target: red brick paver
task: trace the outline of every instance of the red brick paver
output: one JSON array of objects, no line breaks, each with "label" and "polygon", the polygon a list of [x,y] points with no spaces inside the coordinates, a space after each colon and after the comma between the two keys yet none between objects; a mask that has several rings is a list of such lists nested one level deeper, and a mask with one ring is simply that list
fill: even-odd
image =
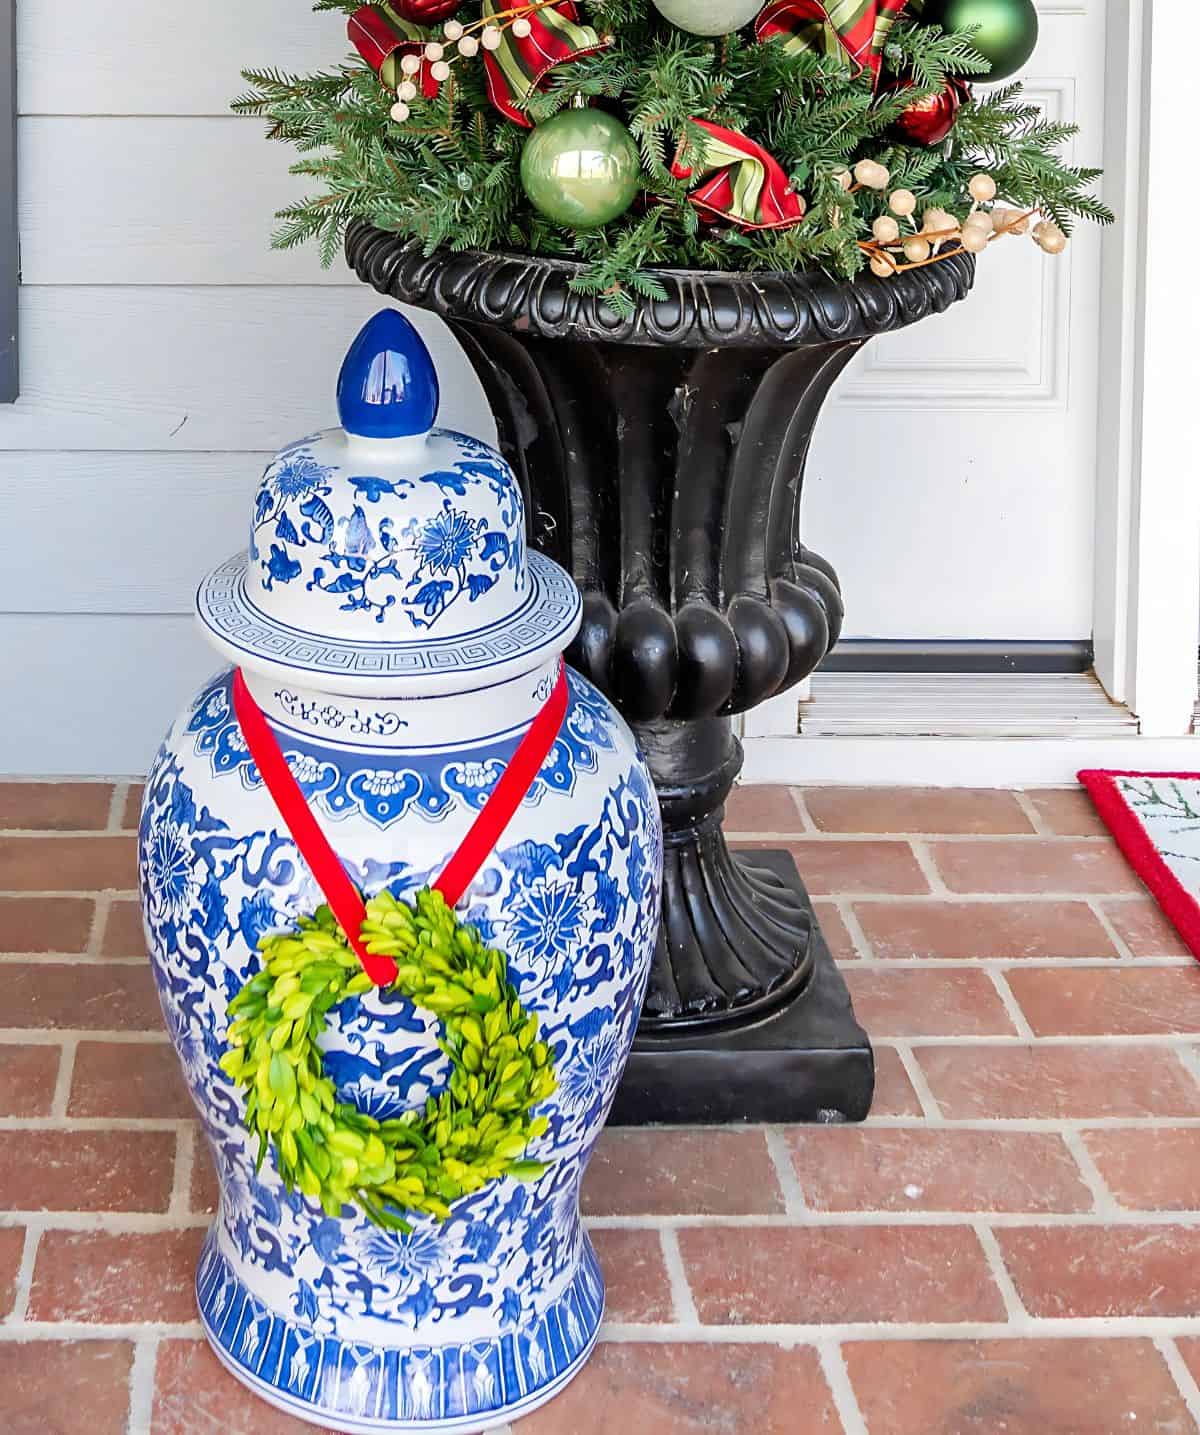
[{"label": "red brick paver", "polygon": [[175,1142],[172,1133],[156,1131],[100,1130],[0,1130],[0,1207],[17,1210],[160,1212],[167,1208],[174,1172]]},{"label": "red brick paver", "polygon": [[1014,1228],[997,1231],[1001,1253],[1021,1299],[1030,1314],[1054,1317],[1087,1316],[1200,1316],[1200,1230],[1193,1227],[1155,1225],[1144,1229],[1116,1226]]},{"label": "red brick paver", "polygon": [[101,831],[107,826],[113,798],[113,786],[106,783],[68,783],[0,782],[0,830]]},{"label": "red brick paver", "polygon": [[50,900],[40,896],[1,896],[0,901],[0,951],[21,954],[62,953],[81,954],[86,948],[94,920],[95,902],[89,898],[57,896]]},{"label": "red brick paver", "polygon": [[38,1248],[29,1303],[30,1318],[41,1321],[77,1321],[97,1323],[188,1322],[195,1319],[194,1274],[204,1233],[194,1228],[148,1233],[47,1231]]},{"label": "red brick paver", "polygon": [[[585,1186],[585,1208],[608,1283],[607,1327],[584,1374],[544,1409],[513,1425],[515,1435],[839,1435],[1115,1435],[1115,1431],[1200,1432],[1200,1030],[1200,972],[1077,792],[743,788],[732,794],[728,825],[742,843],[789,847],[818,899],[818,914],[876,1048],[877,1090],[865,1127],[611,1130],[600,1140]],[[312,1427],[269,1409],[224,1373],[202,1339],[191,1288],[204,1217],[218,1197],[209,1155],[163,1030],[134,895],[136,784],[0,784],[0,1430],[18,1435],[299,1435]]]},{"label": "red brick paver", "polygon": [[220,1435],[313,1435],[314,1426],[273,1409],[228,1375],[202,1339],[164,1341],[158,1352],[152,1419],[152,1435],[197,1435],[200,1431]]},{"label": "red brick paver", "polygon": [[520,1435],[708,1435],[712,1432],[765,1435],[832,1435],[843,1430],[814,1350],[804,1348],[783,1350],[767,1345],[606,1344],[599,1347],[590,1364],[561,1397],[517,1425]]},{"label": "red brick paver", "polygon": [[808,1206],[819,1211],[939,1211],[1074,1212],[1091,1210],[1093,1201],[1074,1160],[1058,1134],[1005,1131],[806,1128],[791,1132],[788,1142],[797,1178]]},{"label": "red brick paver", "polygon": [[972,843],[937,842],[930,844],[930,852],[949,889],[961,893],[1116,893],[1141,890],[1139,881],[1118,850],[1106,839],[1039,842],[1002,839]]},{"label": "red brick paver", "polygon": [[803,798],[817,828],[824,832],[878,834],[901,833],[993,835],[1033,833],[1032,823],[1012,793],[992,790],[825,787],[806,790]]},{"label": "red brick paver", "polygon": [[781,1213],[785,1205],[763,1134],[757,1131],[719,1130],[665,1131],[616,1129],[603,1133],[585,1177],[583,1207],[588,1215],[664,1215],[681,1214],[736,1215]]},{"label": "red brick paver", "polygon": [[851,969],[845,974],[858,1018],[875,1037],[1015,1035],[1016,1027],[991,979],[986,971],[968,968],[927,968],[892,971],[876,969]]},{"label": "red brick paver", "polygon": [[1036,1036],[1200,1034],[1200,962],[1188,966],[1144,969],[1054,969],[1012,971],[1008,981]]},{"label": "red brick paver", "polygon": [[1084,1132],[1083,1139],[1085,1146],[1106,1184],[1120,1205],[1131,1210],[1200,1211],[1200,1127],[1168,1127],[1160,1129],[1109,1129]]},{"label": "red brick paver", "polygon": [[10,1315],[15,1303],[17,1279],[25,1245],[26,1233],[22,1226],[0,1228],[0,1320]]},{"label": "red brick paver", "polygon": [[0,1115],[16,1117],[50,1116],[61,1059],[60,1049],[53,1045],[34,1045],[0,1044]]},{"label": "red brick paver", "polygon": [[191,1118],[195,1110],[185,1084],[174,1049],[166,1042],[129,1042],[113,1043],[81,1041],[77,1049],[67,1115],[80,1117],[157,1118]]},{"label": "red brick paver", "polygon": [[854,910],[875,957],[890,959],[1025,959],[1069,957],[1097,958],[1115,956],[1116,948],[1097,915],[1083,901],[1017,902],[975,902],[949,901],[860,903]]},{"label": "red brick paver", "polygon": [[1182,1432],[1194,1429],[1186,1406],[1159,1352],[1146,1340],[1025,1340],[853,1343],[845,1348],[847,1368],[868,1430],[883,1435],[1101,1435],[1124,1430]]},{"label": "red brick paver", "polygon": [[23,1342],[0,1342],[0,1387],[3,1391],[3,1423],[7,1435],[75,1435],[83,1430],[89,1435],[127,1435],[130,1401],[129,1384],[134,1349],[130,1342],[108,1340],[73,1343],[50,1340]]},{"label": "red brick paver", "polygon": [[927,1323],[1003,1319],[1003,1305],[975,1233],[968,1227],[898,1225],[853,1227],[764,1227],[749,1231],[717,1226],[682,1229],[678,1237],[685,1270],[702,1323],[718,1325],[835,1324],[887,1321]]},{"label": "red brick paver", "polygon": [[126,835],[63,836],[38,835],[34,836],[6,836],[0,843],[0,889],[16,891],[55,892],[84,891],[92,889],[131,889],[136,882],[136,839]]},{"label": "red brick paver", "polygon": [[1093,1045],[1030,1045],[928,1047],[917,1050],[917,1059],[944,1116],[951,1119],[1033,1118],[1052,1119],[1200,1117],[1200,1086],[1173,1051],[1158,1047],[1119,1044]]}]

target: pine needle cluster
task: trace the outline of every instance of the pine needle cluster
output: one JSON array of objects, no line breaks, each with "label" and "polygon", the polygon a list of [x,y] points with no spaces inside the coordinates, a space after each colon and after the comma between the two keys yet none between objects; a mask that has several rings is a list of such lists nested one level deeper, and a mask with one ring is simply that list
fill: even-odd
[{"label": "pine needle cluster", "polygon": [[[315,240],[326,266],[337,256],[348,224],[357,217],[435,250],[500,250],[558,256],[581,263],[572,285],[581,292],[605,293],[618,311],[632,309],[633,295],[660,295],[656,267],[754,271],[819,270],[846,279],[862,270],[873,220],[886,211],[886,196],[860,187],[848,193],[836,176],[864,158],[887,165],[893,187],[912,189],[922,210],[940,208],[962,220],[972,207],[966,182],[981,169],[995,176],[1003,203],[1040,212],[1068,232],[1075,217],[1111,222],[1112,215],[1091,191],[1100,171],[1070,166],[1062,155],[1078,127],[1048,120],[1015,84],[980,91],[962,107],[949,138],[934,148],[898,139],[895,122],[912,101],[941,92],[948,78],[987,69],[968,37],[903,17],[890,31],[880,84],[867,71],[855,77],[839,59],[756,41],[750,29],[711,41],[686,34],[665,21],[647,0],[579,0],[580,19],[615,39],[609,47],[556,69],[526,107],[536,124],[579,97],[622,118],[637,143],[643,171],[643,198],[620,218],[597,230],[580,232],[551,223],[529,204],[519,180],[520,155],[529,132],[504,117],[487,99],[482,60],[457,64],[436,98],[414,100],[409,122],[397,125],[388,114],[394,97],[357,56],[314,76],[264,69],[243,72],[250,89],[233,103],[235,112],[265,118],[270,138],[290,142],[301,154],[291,171],[313,181],[316,192],[279,212],[273,243],[282,249]],[[671,177],[672,159],[695,163],[704,155],[705,137],[698,118],[744,133],[775,156],[809,207],[803,221],[788,229],[748,231],[704,217],[687,199],[688,184]],[[359,0],[316,0],[315,9],[354,12]]]}]

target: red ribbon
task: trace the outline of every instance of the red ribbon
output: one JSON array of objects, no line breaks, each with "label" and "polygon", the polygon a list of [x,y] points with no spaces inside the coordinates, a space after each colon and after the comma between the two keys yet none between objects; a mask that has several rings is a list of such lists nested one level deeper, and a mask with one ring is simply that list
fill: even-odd
[{"label": "red ribbon", "polygon": [[[232,692],[234,711],[250,753],[288,831],[373,984],[384,988],[395,980],[397,967],[390,957],[369,954],[360,937],[366,914],[365,903],[317,822],[265,716],[249,692],[240,668],[233,675]],[[434,886],[453,909],[470,886],[523,801],[555,743],[565,717],[569,698],[565,665],[560,665],[558,678],[551,695],[535,717],[481,811]]]}]

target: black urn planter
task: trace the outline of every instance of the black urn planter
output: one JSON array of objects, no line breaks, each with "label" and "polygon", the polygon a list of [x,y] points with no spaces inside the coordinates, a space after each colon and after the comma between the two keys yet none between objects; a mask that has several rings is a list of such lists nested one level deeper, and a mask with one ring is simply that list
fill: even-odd
[{"label": "black urn planter", "polygon": [[614,1121],[835,1120],[865,1118],[873,1091],[873,1060],[791,858],[785,852],[730,852],[722,832],[723,803],[743,761],[730,718],[797,684],[818,665],[838,638],[843,608],[834,569],[798,542],[798,515],[806,457],[819,411],[835,379],[868,338],[906,326],[966,296],[975,264],[966,253],[886,279],[839,283],[821,276],[658,271],[669,298],[640,301],[632,317],[618,316],[601,298],[575,294],[567,287],[577,265],[548,258],[489,253],[423,255],[404,240],[359,223],[347,235],[347,256],[358,276],[384,294],[444,317],[473,364],[493,410],[503,451],[523,484],[532,543],[572,572],[583,593],[585,623],[568,658],[618,705],[643,745],[661,801],[667,846],[662,925],[639,1037],[614,1111]]}]

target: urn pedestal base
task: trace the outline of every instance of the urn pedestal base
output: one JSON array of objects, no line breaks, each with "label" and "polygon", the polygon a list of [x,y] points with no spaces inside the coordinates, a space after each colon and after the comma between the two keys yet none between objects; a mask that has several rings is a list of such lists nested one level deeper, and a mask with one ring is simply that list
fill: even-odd
[{"label": "urn pedestal base", "polygon": [[[812,915],[810,950],[812,973],[809,983],[769,1014],[751,1024],[660,1034],[639,1033],[619,1089],[609,1124],[627,1125],[744,1122],[764,1123],[861,1121],[869,1114],[874,1084],[874,1059],[867,1035],[854,1016],[848,990]],[[753,851],[754,866],[771,870],[811,914],[811,903],[790,855],[784,851]]]},{"label": "urn pedestal base", "polygon": [[583,594],[583,622],[570,659],[613,701],[634,730],[652,773],[663,817],[665,853],[662,918],[638,1037],[613,1119],[626,1122],[861,1120],[869,1109],[874,1062],[795,869],[786,854],[731,854],[720,828],[722,805],[742,760],[729,720],[792,688],[816,668],[837,641],[844,609],[834,569],[801,541],[800,504],[811,439],[830,388],[866,342],[948,308],[970,292],[975,260],[965,252],[891,277],[840,282],[817,274],[655,270],[661,292],[616,312],[606,296],[578,292],[579,265],[549,256],[470,252],[425,254],[401,237],[356,222],[347,234],[347,257],[360,278],[381,292],[445,318],[479,378],[504,452],[525,491],[530,543],[570,570]]}]

